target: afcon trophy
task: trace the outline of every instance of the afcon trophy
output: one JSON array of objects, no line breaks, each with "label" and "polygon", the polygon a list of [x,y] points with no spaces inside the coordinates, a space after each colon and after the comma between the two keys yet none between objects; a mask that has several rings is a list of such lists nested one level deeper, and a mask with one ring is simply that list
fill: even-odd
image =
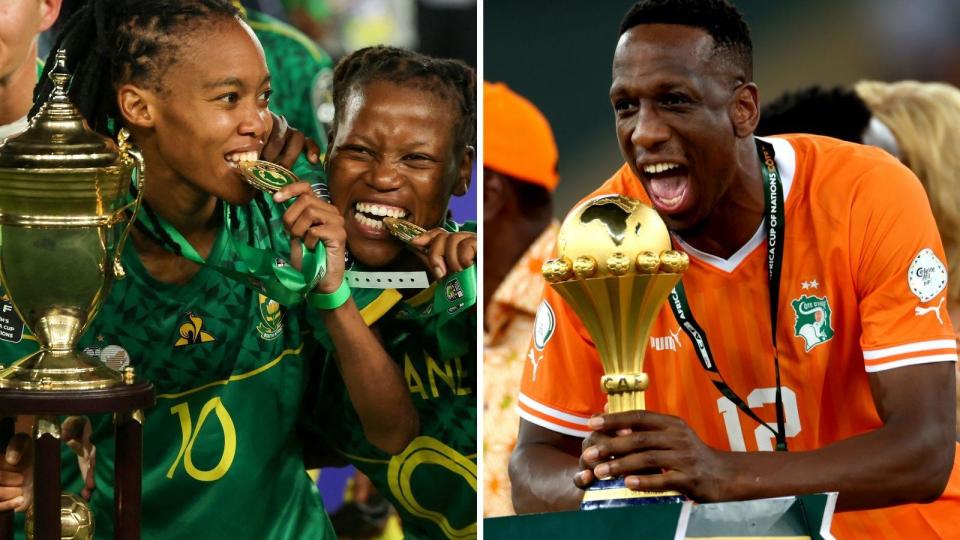
[{"label": "afcon trophy", "polygon": [[[138,378],[131,366],[117,372],[99,359],[77,350],[77,341],[108,295],[113,280],[124,278],[120,257],[144,193],[144,165],[138,150],[128,143],[126,131],[121,130],[118,144],[92,131],[66,94],[72,77],[66,66],[66,52],[60,49],[49,75],[55,87],[26,130],[0,143],[0,278],[5,296],[0,304],[0,339],[15,343],[28,338],[24,326],[34,335],[38,350],[21,358],[1,358],[0,375],[0,443],[4,446],[13,433],[14,416],[35,416],[33,431],[34,445],[33,532],[39,540],[93,537],[92,516],[81,499],[60,493],[61,416],[114,413],[116,432],[116,471],[115,494],[117,538],[139,538],[143,409],[154,404],[153,385]],[[12,537],[12,511],[0,512],[0,540]],[[136,180],[136,198],[131,195],[131,179]]]},{"label": "afcon trophy", "polygon": [[[547,281],[566,301],[582,321],[596,345],[605,373],[600,382],[602,390],[608,395],[608,412],[613,413],[644,409],[644,391],[648,386],[648,376],[643,371],[644,355],[652,324],[671,291],[689,264],[687,254],[672,250],[669,234],[663,221],[653,209],[637,200],[619,195],[603,195],[584,202],[572,211],[561,226],[557,243],[557,258],[545,262],[542,271]],[[675,492],[647,493],[627,489],[622,478],[597,480],[586,492],[581,507],[587,509],[682,501],[685,497]]]}]

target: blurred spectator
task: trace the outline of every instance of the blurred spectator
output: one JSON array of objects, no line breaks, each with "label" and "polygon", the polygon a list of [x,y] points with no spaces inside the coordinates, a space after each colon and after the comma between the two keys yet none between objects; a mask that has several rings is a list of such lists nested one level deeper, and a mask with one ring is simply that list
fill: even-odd
[{"label": "blurred spectator", "polygon": [[[329,124],[323,122],[319,115],[324,113],[326,104],[331,101],[333,63],[329,55],[297,29],[266,14],[247,8],[243,14],[263,46],[268,68],[271,74],[271,90],[270,109],[286,118],[290,125],[317,141],[324,153],[326,149],[326,132]],[[327,122],[333,117],[331,113]]]},{"label": "blurred spectator", "polygon": [[0,141],[11,135],[19,132],[27,126],[26,117],[33,102],[33,90],[39,74],[38,45],[38,35],[49,28],[57,18],[61,5],[61,0],[6,0],[0,3]]},{"label": "blurred spectator", "polygon": [[291,23],[325,48],[335,59],[364,47],[376,45],[389,45],[410,49],[416,44],[416,29],[414,23],[414,0],[284,0]]},{"label": "blurred spectator", "polygon": [[[815,87],[785,94],[763,108],[760,123],[756,131],[758,135],[802,132],[826,135],[850,141],[881,147],[899,159],[917,175],[928,195],[946,253],[949,271],[947,308],[955,328],[960,335],[960,188],[960,130],[960,90],[948,84],[905,81],[890,83],[862,80],[849,89],[843,88],[823,89]],[[960,399],[958,399],[957,433],[960,438]]]},{"label": "blurred spectator", "polygon": [[553,192],[558,182],[558,150],[548,121],[534,105],[501,83],[492,84],[484,82],[484,224],[485,230],[484,265],[484,446],[485,484],[484,513],[489,516],[513,514],[507,464],[516,441],[519,422],[515,407],[528,346],[544,283],[540,270],[542,263],[554,252],[559,224],[553,216]]}]

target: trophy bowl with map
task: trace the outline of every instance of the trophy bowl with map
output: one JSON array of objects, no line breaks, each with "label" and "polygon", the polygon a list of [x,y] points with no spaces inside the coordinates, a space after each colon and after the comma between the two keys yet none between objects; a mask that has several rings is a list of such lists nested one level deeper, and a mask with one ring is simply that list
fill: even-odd
[{"label": "trophy bowl with map", "polygon": [[[583,202],[570,213],[561,226],[557,243],[557,258],[546,261],[542,269],[545,279],[566,301],[583,323],[596,345],[605,373],[599,382],[607,397],[608,412],[614,413],[645,409],[644,393],[650,381],[643,369],[646,346],[655,318],[689,263],[688,255],[671,249],[670,237],[665,225],[655,210],[639,201],[620,195],[602,195]],[[585,493],[580,509],[590,509],[684,501],[684,497],[676,492],[649,493],[631,490],[625,486],[623,478],[603,478],[596,481]]]}]

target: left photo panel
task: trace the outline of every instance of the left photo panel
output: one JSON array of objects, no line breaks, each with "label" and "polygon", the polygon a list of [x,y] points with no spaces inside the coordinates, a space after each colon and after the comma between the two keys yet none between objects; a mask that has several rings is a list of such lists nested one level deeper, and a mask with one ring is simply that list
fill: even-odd
[{"label": "left photo panel", "polygon": [[242,538],[293,540],[432,538],[477,538],[477,295],[477,3],[410,0],[0,0],[0,452],[0,538],[153,539]]}]

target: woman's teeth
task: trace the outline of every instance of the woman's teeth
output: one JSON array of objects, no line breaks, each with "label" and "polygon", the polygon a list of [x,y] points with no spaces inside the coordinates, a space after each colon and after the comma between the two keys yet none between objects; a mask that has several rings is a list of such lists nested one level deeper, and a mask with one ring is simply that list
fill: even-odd
[{"label": "woman's teeth", "polygon": [[259,157],[259,152],[255,151],[248,151],[244,152],[236,152],[225,155],[225,159],[231,167],[237,167],[240,162],[247,161],[256,161]]},{"label": "woman's teeth", "polygon": [[377,220],[369,218],[364,215],[359,213],[355,213],[354,216],[357,221],[362,225],[377,230],[382,230],[384,227],[382,220]]},{"label": "woman's teeth", "polygon": [[392,206],[363,202],[357,202],[355,205],[354,217],[360,224],[375,230],[382,230],[384,226],[382,219],[388,217],[402,218],[407,216],[408,212],[401,208]]},{"label": "woman's teeth", "polygon": [[361,202],[357,202],[355,206],[356,211],[381,217],[391,217],[402,218],[406,216],[407,212],[403,209],[398,207]]}]

